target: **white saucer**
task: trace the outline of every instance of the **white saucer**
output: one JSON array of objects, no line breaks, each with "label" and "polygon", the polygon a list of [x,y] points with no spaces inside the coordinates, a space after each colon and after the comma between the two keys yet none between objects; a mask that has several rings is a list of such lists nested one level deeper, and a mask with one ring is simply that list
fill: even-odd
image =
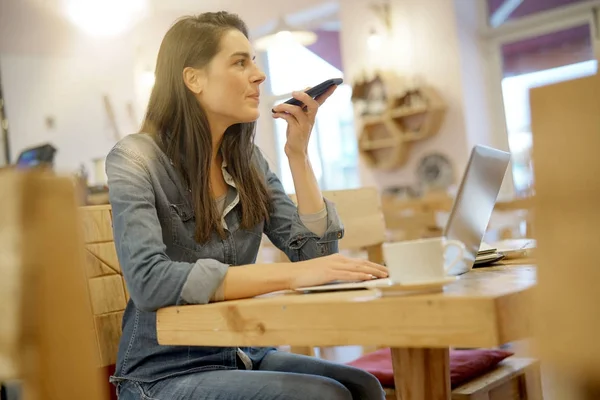
[{"label": "white saucer", "polygon": [[458,280],[459,276],[451,276],[432,281],[428,281],[408,283],[401,283],[386,287],[382,287],[378,288],[382,293],[383,296],[394,295],[403,295],[416,293],[437,292],[441,292],[445,286]]}]

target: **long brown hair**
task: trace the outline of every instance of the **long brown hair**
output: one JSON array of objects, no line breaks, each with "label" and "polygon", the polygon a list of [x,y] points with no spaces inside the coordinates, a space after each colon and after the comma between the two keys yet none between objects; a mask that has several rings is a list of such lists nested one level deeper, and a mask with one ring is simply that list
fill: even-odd
[{"label": "long brown hair", "polygon": [[[185,17],[177,21],[165,35],[158,53],[154,87],[151,94],[141,132],[153,135],[178,170],[191,191],[196,220],[195,240],[202,244],[209,240],[214,228],[223,239],[226,235],[220,222],[221,218],[211,195],[210,184],[210,171],[212,152],[212,138],[206,114],[192,92],[185,86],[182,73],[185,67],[201,68],[206,66],[219,51],[221,38],[228,30],[237,29],[248,37],[247,25],[236,15],[225,12],[218,12]],[[228,165],[227,169],[236,184],[240,199],[242,228],[249,229],[269,217],[270,199],[264,178],[252,161],[256,122],[234,124],[226,130],[221,145],[221,152]]]}]

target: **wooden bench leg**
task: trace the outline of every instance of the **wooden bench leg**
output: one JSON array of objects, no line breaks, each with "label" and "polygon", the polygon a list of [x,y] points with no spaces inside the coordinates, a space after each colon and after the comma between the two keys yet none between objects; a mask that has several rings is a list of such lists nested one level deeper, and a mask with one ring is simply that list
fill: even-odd
[{"label": "wooden bench leg", "polygon": [[540,365],[539,362],[535,362],[534,364],[526,368],[524,375],[524,385],[526,389],[527,397],[528,400],[543,400]]},{"label": "wooden bench leg", "polygon": [[396,398],[399,400],[451,400],[451,395],[450,373],[449,358],[449,348],[438,348],[434,349],[430,348],[392,348],[392,360],[394,372],[394,379],[396,391]]}]

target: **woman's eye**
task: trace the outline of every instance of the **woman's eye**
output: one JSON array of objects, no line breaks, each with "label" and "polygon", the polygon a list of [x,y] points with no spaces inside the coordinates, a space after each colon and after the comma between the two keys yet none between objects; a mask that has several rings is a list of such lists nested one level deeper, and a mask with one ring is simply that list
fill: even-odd
[{"label": "woman's eye", "polygon": [[235,64],[242,66],[242,67],[245,66],[245,60],[243,59],[241,60],[240,60]]}]

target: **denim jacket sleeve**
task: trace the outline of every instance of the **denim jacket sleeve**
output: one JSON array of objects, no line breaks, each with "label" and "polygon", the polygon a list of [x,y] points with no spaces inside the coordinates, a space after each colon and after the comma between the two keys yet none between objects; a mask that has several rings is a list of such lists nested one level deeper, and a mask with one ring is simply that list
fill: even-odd
[{"label": "denim jacket sleeve", "polygon": [[307,260],[336,253],[338,252],[338,240],[342,238],[344,233],[343,226],[336,211],[334,203],[324,198],[327,214],[327,228],[324,234],[320,237],[305,227],[301,220],[296,206],[286,193],[277,175],[271,171],[267,162],[262,155],[259,149],[255,147],[255,154],[259,165],[266,177],[266,181],[272,197],[272,209],[269,222],[265,224],[264,232],[274,245],[286,254],[292,262]]},{"label": "denim jacket sleeve", "polygon": [[162,238],[162,230],[157,214],[155,203],[155,194],[149,170],[143,159],[132,150],[116,146],[108,155],[106,161],[110,202],[112,207],[114,239],[119,260],[131,298],[139,310],[151,312],[163,307],[190,303],[207,304],[220,285],[229,266],[213,259],[201,259],[193,263],[173,261],[166,255],[166,246]]}]

